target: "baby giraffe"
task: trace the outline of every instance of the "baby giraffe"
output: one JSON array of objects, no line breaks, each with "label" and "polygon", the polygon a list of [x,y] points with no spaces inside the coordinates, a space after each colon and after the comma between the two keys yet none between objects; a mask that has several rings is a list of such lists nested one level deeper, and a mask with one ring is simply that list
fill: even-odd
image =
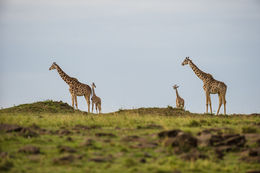
[{"label": "baby giraffe", "polygon": [[92,84],[92,91],[93,95],[91,99],[92,101],[92,113],[93,111],[94,106],[95,104],[96,111],[97,113],[101,113],[101,100],[97,95],[96,97],[95,90],[96,86],[94,82]]},{"label": "baby giraffe", "polygon": [[184,107],[184,99],[179,96],[177,88],[180,86],[174,85],[173,87],[176,91],[176,98],[177,96],[176,101],[176,107],[179,108],[183,109]]}]

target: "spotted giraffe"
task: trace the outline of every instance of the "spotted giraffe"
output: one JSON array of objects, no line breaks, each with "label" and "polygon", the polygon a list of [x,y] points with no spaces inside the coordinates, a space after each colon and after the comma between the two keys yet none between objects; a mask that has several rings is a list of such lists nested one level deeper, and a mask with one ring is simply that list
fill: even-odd
[{"label": "spotted giraffe", "polygon": [[189,58],[190,57],[186,57],[182,64],[183,66],[189,64],[191,68],[198,77],[199,78],[203,81],[203,88],[206,94],[206,113],[208,113],[208,105],[209,103],[211,115],[212,114],[212,110],[210,94],[218,94],[219,98],[219,106],[217,112],[217,116],[219,113],[219,111],[222,104],[224,104],[224,114],[226,114],[226,101],[225,97],[227,89],[227,87],[225,83],[214,79],[212,75],[208,73],[206,73],[200,70]]},{"label": "spotted giraffe", "polygon": [[183,109],[184,107],[184,99],[179,96],[177,88],[180,86],[174,85],[173,88],[176,92],[176,107],[179,108]]},{"label": "spotted giraffe", "polygon": [[88,107],[88,112],[90,112],[90,103],[91,89],[89,85],[85,84],[84,84],[80,82],[75,78],[71,77],[68,75],[54,62],[49,69],[49,70],[53,70],[56,69],[62,79],[69,85],[69,90],[71,95],[72,101],[72,105],[74,109],[74,102],[75,100],[76,107],[78,110],[77,97],[78,96],[84,96],[86,100]]},{"label": "spotted giraffe", "polygon": [[95,104],[96,111],[97,113],[101,113],[101,100],[97,95],[96,97],[95,90],[96,86],[94,82],[92,84],[92,92],[93,94],[91,99],[92,101],[92,113],[93,111],[94,106]]}]

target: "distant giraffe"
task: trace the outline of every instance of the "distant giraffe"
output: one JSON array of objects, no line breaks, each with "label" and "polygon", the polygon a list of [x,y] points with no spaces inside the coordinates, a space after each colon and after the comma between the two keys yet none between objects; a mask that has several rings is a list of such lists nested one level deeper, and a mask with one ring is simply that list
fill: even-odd
[{"label": "distant giraffe", "polygon": [[90,112],[90,105],[91,87],[86,84],[81,83],[75,78],[71,77],[68,75],[54,62],[49,69],[50,70],[56,69],[62,79],[69,85],[69,90],[71,95],[72,101],[72,105],[74,109],[74,102],[75,100],[76,107],[78,110],[77,97],[78,96],[84,96],[86,100],[88,107],[88,112]]},{"label": "distant giraffe", "polygon": [[96,111],[97,113],[101,113],[101,100],[97,95],[96,97],[95,90],[96,86],[94,82],[92,84],[92,92],[93,94],[91,99],[92,101],[92,113],[93,111],[94,106],[95,104]]},{"label": "distant giraffe", "polygon": [[173,88],[174,89],[176,90],[176,107],[179,108],[183,109],[184,107],[184,99],[179,96],[177,88],[180,86],[174,85]]},{"label": "distant giraffe", "polygon": [[219,98],[219,106],[217,112],[217,116],[219,113],[219,111],[222,104],[224,104],[224,114],[226,114],[226,100],[225,98],[227,87],[225,83],[220,81],[215,80],[211,74],[203,72],[188,58],[190,57],[186,57],[182,64],[183,66],[189,64],[192,69],[197,76],[203,81],[203,88],[206,94],[206,113],[208,113],[208,103],[210,106],[210,110],[212,115],[212,111],[210,94],[218,94]]}]

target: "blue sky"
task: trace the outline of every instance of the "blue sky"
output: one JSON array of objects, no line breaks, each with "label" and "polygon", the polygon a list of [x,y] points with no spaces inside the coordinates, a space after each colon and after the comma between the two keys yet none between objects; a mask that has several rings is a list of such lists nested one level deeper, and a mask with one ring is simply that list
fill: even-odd
[{"label": "blue sky", "polygon": [[[185,57],[189,56],[200,69],[213,75],[215,79],[225,82],[228,87],[226,98],[227,102],[227,113],[247,113],[260,112],[260,82],[259,78],[260,70],[260,2],[256,0],[200,0],[196,1],[190,0],[185,1],[181,0],[76,0],[2,0],[0,4],[0,97],[0,107],[9,107],[15,105],[50,99],[55,100],[61,100],[70,104],[71,102],[67,84],[61,79],[56,71],[49,71],[48,69],[54,61],[68,74],[87,84],[96,83],[96,94],[101,97],[103,102],[102,106],[103,112],[115,111],[122,108],[157,107],[175,106],[176,95],[171,85],[180,84],[179,93],[185,100],[185,107],[192,112],[205,112],[205,95],[202,81],[196,77],[189,66],[180,66]],[[79,106],[80,110],[87,110],[87,106],[83,97],[78,97]],[[218,104],[218,95],[212,95],[213,112],[217,110]]]}]

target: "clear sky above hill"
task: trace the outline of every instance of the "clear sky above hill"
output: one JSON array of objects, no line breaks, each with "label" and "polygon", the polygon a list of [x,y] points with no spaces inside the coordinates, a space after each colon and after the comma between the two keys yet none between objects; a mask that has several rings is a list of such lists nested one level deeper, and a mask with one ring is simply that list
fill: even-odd
[{"label": "clear sky above hill", "polygon": [[[68,85],[61,79],[56,71],[49,71],[48,69],[54,61],[68,74],[87,84],[96,83],[96,94],[102,98],[102,103],[103,112],[111,112],[121,108],[158,107],[175,106],[176,95],[172,87],[175,83],[180,85],[179,93],[185,100],[185,107],[192,112],[205,112],[205,95],[202,81],[197,78],[189,66],[181,66],[182,61],[188,55],[200,69],[213,75],[215,79],[222,81],[228,86],[226,98],[227,102],[227,113],[247,113],[260,112],[260,19],[260,2],[256,0],[211,0],[185,1],[179,0],[57,0],[1,0],[0,6],[0,107],[9,107],[15,105],[50,99],[63,101],[71,104],[71,98],[69,94]],[[78,97],[79,108],[86,111],[87,107],[84,97]],[[218,106],[218,95],[212,95],[213,109],[215,113]]]}]

